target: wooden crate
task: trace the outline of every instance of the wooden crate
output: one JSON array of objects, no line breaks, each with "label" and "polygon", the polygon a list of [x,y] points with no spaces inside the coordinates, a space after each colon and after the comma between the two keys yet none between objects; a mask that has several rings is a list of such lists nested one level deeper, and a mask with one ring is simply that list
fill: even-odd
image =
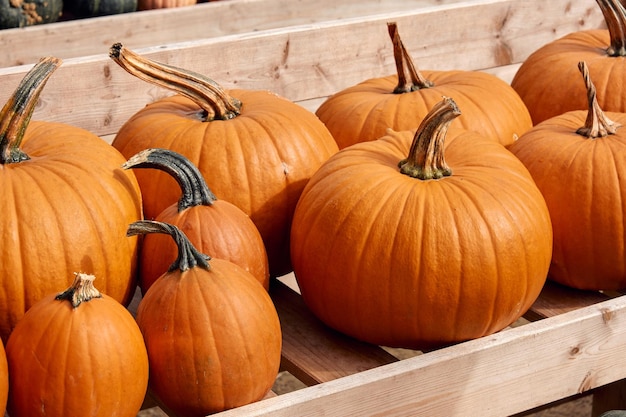
[{"label": "wooden crate", "polygon": [[[3,54],[0,72],[0,98],[5,101],[31,66],[41,55],[54,55],[64,59],[64,64],[54,73],[42,95],[33,119],[63,122],[88,129],[110,142],[123,122],[149,102],[171,93],[131,77],[108,58],[108,48],[117,41],[156,60],[207,74],[227,88],[268,89],[313,110],[330,94],[363,80],[393,73],[395,68],[386,22],[396,21],[404,41],[419,68],[480,70],[492,72],[509,81],[520,63],[536,48],[571,31],[603,27],[603,18],[594,0],[480,0],[468,1],[388,0],[225,0],[178,9],[141,12],[2,31],[0,38]],[[218,414],[222,417],[266,416],[503,416],[535,410],[548,404],[593,393],[595,413],[625,405],[621,398],[626,372],[626,296],[572,290],[549,283],[525,318],[529,321],[487,337],[428,352],[414,352],[405,359],[398,359],[395,351],[357,342],[327,329],[308,312],[296,290],[282,282],[294,283],[289,275],[273,282],[271,292],[281,319],[284,340],[282,367],[308,387],[280,395],[270,395],[262,401]],[[148,395],[145,407],[156,405]]]}]

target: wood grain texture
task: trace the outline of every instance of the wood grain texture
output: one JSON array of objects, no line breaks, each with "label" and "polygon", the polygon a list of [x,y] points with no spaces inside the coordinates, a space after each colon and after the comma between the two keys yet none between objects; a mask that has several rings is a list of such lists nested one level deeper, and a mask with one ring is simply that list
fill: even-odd
[{"label": "wood grain texture", "polygon": [[[403,38],[417,65],[425,69],[483,69],[518,63],[543,43],[574,30],[601,26],[603,20],[593,0],[545,2],[541,0],[476,0],[449,5],[295,26],[143,48],[137,51],[155,60],[207,74],[226,88],[266,89],[294,101],[300,101],[324,97],[366,79],[390,74],[395,71],[392,50],[386,24],[390,20],[396,21]],[[62,66],[53,74],[42,95],[33,119],[58,121],[81,127],[100,135],[114,134],[129,117],[148,103],[171,93],[139,80],[126,73],[108,58],[108,50],[101,55],[66,59]],[[6,101],[31,65],[0,69],[0,100]]]}]

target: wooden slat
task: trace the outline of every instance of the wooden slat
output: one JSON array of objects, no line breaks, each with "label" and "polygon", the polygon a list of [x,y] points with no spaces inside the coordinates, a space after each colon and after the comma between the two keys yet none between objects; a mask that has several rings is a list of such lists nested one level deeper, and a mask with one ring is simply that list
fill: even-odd
[{"label": "wooden slat", "polygon": [[280,317],[283,336],[282,363],[282,368],[290,373],[307,385],[312,385],[325,382],[397,361],[398,359],[378,346],[360,342],[331,330],[313,316],[297,293],[279,281],[273,281],[270,291]]},{"label": "wooden slat", "polygon": [[[365,79],[393,73],[395,69],[386,23],[391,20],[396,21],[407,46],[419,67],[431,69],[475,69],[488,68],[520,62],[536,48],[560,35],[579,29],[602,26],[603,19],[593,0],[568,1],[558,0],[547,2],[543,0],[476,0],[452,5],[377,15],[361,18],[276,29],[141,49],[137,51],[153,59],[207,74],[227,88],[267,89],[294,101],[307,100],[326,96]],[[80,58],[70,58],[51,76],[33,118],[58,121],[82,127],[99,135],[111,135],[135,112],[154,100],[170,93],[139,80],[126,73],[108,58],[108,49],[103,54]],[[0,69],[0,100],[6,101],[30,66]],[[124,43],[124,34],[118,39]]]},{"label": "wooden slat", "polygon": [[280,416],[371,416],[375,415],[396,416],[421,415],[464,416],[496,416],[511,415],[581,393],[623,378],[623,355],[626,342],[626,297],[619,297],[601,303],[504,331],[491,336],[467,342],[349,376],[218,414],[221,417]]},{"label": "wooden slat", "polygon": [[599,292],[593,291],[584,291],[566,287],[551,281],[547,281],[539,297],[524,316],[527,319],[533,321],[562,314],[577,309],[589,306],[604,301],[610,297]]},{"label": "wooden slat", "polygon": [[206,38],[347,18],[352,18],[392,11],[408,10],[458,2],[462,0],[366,0],[343,0],[339,2],[332,0],[239,0],[235,1],[221,0],[181,8],[152,10],[86,19],[67,21],[16,29],[3,30],[0,39],[0,47],[3,52],[0,56],[0,67],[4,67],[35,63],[40,57],[52,54],[62,59],[99,54],[122,36],[124,41],[129,47],[136,48],[189,41]]}]

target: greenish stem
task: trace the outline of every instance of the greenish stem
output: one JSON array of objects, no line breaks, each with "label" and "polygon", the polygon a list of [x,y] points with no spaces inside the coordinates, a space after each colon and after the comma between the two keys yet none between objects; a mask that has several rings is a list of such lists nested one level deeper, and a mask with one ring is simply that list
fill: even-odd
[{"label": "greenish stem", "polygon": [[29,159],[28,155],[21,150],[20,146],[43,88],[51,75],[61,64],[63,60],[53,57],[44,57],[30,69],[0,112],[0,164],[15,163]]},{"label": "greenish stem", "polygon": [[451,175],[452,171],[445,161],[444,154],[444,145],[445,137],[451,122],[461,114],[455,102],[452,98],[444,97],[443,100],[436,104],[422,121],[416,132],[410,148],[408,157],[399,162],[400,172],[411,177],[423,180],[436,179]]},{"label": "greenish stem", "polygon": [[591,79],[586,62],[582,61],[577,65],[583,77],[587,91],[588,107],[587,117],[584,125],[575,132],[578,134],[593,139],[607,136],[611,134],[615,134],[617,130],[622,124],[612,121],[600,107],[597,100],[596,88]]},{"label": "greenish stem", "polygon": [[595,0],[601,10],[609,32],[610,40],[610,45],[606,51],[609,56],[616,57],[622,57],[626,56],[626,10],[620,0]]},{"label": "greenish stem", "polygon": [[87,302],[95,298],[101,298],[102,294],[96,289],[93,283],[95,279],[94,275],[82,273],[76,273],[73,284],[66,290],[58,294],[55,298],[57,300],[65,300],[70,302],[73,308],[77,308],[82,302]]},{"label": "greenish stem", "polygon": [[178,256],[174,263],[171,264],[168,270],[170,272],[178,269],[182,272],[195,267],[201,267],[206,269],[210,269],[209,261],[211,257],[198,251],[189,240],[185,234],[181,230],[175,226],[167,223],[149,220],[140,220],[131,224],[127,230],[127,236],[132,236],[141,234],[156,233],[160,233],[170,235],[174,240],[178,248]]},{"label": "greenish stem", "polygon": [[398,83],[393,92],[395,94],[399,94],[406,93],[435,86],[434,84],[423,76],[416,68],[408,52],[401,39],[395,21],[388,23],[388,31],[392,41],[395,61],[398,79]]},{"label": "greenish stem", "polygon": [[126,48],[120,43],[115,43],[110,49],[109,54],[110,58],[130,74],[140,79],[171,90],[187,97],[193,101],[204,110],[206,121],[231,119],[240,114],[242,103],[237,99],[232,97],[216,82],[201,74],[150,60]]},{"label": "greenish stem", "polygon": [[218,199],[209,188],[200,170],[187,158],[183,155],[168,149],[154,148],[149,148],[141,151],[130,158],[123,165],[123,169],[136,168],[149,168],[158,169],[167,173],[175,179],[181,188],[182,194],[178,202],[178,211],[180,212],[188,208],[201,205],[210,206]]}]

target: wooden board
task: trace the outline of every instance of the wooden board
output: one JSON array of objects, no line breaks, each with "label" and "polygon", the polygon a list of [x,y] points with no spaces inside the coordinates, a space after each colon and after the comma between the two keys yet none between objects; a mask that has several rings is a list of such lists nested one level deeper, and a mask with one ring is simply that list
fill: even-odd
[{"label": "wooden board", "polygon": [[[137,50],[153,59],[206,74],[227,88],[266,89],[297,102],[324,97],[368,78],[387,75],[395,71],[391,45],[386,24],[392,20],[397,22],[401,34],[417,65],[425,69],[483,69],[518,63],[544,43],[574,30],[601,27],[603,19],[593,0],[581,0],[576,2],[532,0],[476,0],[447,5],[303,25],[141,48]],[[33,119],[55,120],[84,128],[101,136],[114,134],[129,117],[148,103],[171,92],[147,84],[126,73],[108,58],[108,46],[102,45],[102,54],[69,59],[53,74],[42,95]],[[0,69],[0,100],[6,101],[31,65]],[[116,40],[125,42],[123,34]]]}]

